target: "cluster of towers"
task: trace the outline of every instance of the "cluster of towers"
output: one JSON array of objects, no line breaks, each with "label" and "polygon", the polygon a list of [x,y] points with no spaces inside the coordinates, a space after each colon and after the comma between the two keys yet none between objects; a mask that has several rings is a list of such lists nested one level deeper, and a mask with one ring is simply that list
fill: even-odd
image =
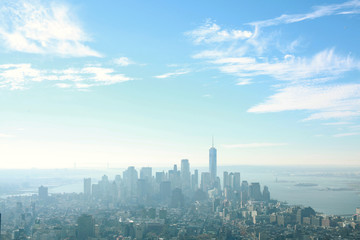
[{"label": "cluster of towers", "polygon": [[[170,202],[174,205],[181,205],[182,199],[187,197],[192,198],[196,192],[200,191],[211,197],[215,197],[222,194],[220,179],[217,175],[217,151],[212,142],[212,146],[209,150],[209,171],[202,172],[199,187],[199,171],[195,170],[191,174],[189,159],[182,159],[180,170],[175,163],[173,168],[167,171],[156,172],[153,177],[152,167],[142,167],[139,172],[132,166],[128,167],[123,173],[123,175],[117,175],[112,183],[105,174],[97,184],[91,184],[91,178],[84,179],[84,195],[90,198],[103,199],[119,202],[125,202],[142,203],[154,201],[161,202]],[[235,192],[242,195],[244,199],[252,198],[257,200],[263,198],[260,190],[260,186],[255,183],[249,186],[245,180],[240,187],[240,172],[224,172],[223,179],[223,188],[225,195],[229,197]]]}]

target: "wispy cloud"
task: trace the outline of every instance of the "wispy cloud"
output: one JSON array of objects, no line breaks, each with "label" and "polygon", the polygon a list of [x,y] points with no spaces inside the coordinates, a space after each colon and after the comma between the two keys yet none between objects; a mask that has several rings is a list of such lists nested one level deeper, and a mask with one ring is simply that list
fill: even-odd
[{"label": "wispy cloud", "polygon": [[212,98],[212,95],[210,94],[205,94],[201,96],[204,98]]},{"label": "wispy cloud", "polygon": [[160,75],[154,76],[156,78],[163,79],[167,78],[174,77],[181,75],[187,74],[191,72],[188,70],[180,69],[182,70],[178,70],[174,72],[171,72]]},{"label": "wispy cloud", "polygon": [[286,143],[241,143],[243,144],[238,144],[222,145],[223,147],[228,148],[256,148],[269,147],[273,147],[289,145]]},{"label": "wispy cloud", "polygon": [[[268,27],[299,22],[332,15],[355,14],[360,14],[360,1],[355,0],[339,4],[333,4],[315,7],[311,12],[300,14],[285,14],[275,18],[262,21],[257,21],[245,24],[242,28],[253,26],[248,35],[235,39],[230,37],[220,41],[215,41],[218,32],[223,31],[220,26],[211,21],[187,33],[196,44],[202,43],[207,44],[206,48],[193,55],[193,59],[200,59],[217,68],[220,72],[234,76],[237,80],[236,85],[246,85],[254,83],[256,79],[268,80],[276,92],[261,103],[249,108],[248,112],[257,113],[275,112],[297,110],[305,110],[310,114],[305,120],[321,120],[354,118],[360,116],[360,90],[358,82],[351,85],[351,81],[341,82],[334,84],[336,80],[340,79],[348,73],[360,70],[360,61],[349,54],[338,54],[334,48],[328,48],[306,56],[300,56],[294,53],[300,41],[298,37],[283,46],[275,44],[277,36],[262,30]],[[228,33],[232,33],[232,29],[227,29]],[[274,84],[274,80],[279,82]]]},{"label": "wispy cloud", "polygon": [[48,54],[54,54],[62,56],[82,57],[87,56],[99,57],[102,55],[88,46],[84,43],[91,40],[84,31],[78,22],[70,11],[70,7],[63,3],[59,3],[44,1],[28,1],[26,0],[14,1],[4,0],[0,6],[0,36],[3,46],[11,51],[15,51],[31,53]]},{"label": "wispy cloud", "polygon": [[275,58],[271,60],[263,58],[249,57],[218,57],[214,59],[210,59],[210,63],[217,65],[222,72],[246,79],[246,82],[250,82],[250,79],[257,76],[270,76],[276,79],[290,81],[294,82],[299,80],[304,81],[313,81],[315,80],[324,82],[325,81],[336,78],[345,72],[356,69],[360,69],[360,62],[348,56],[342,56],[335,54],[334,49],[327,49],[316,54],[310,58],[301,57],[297,57],[293,55],[286,55],[281,59]]},{"label": "wispy cloud", "polygon": [[55,86],[61,88],[70,88],[73,86],[71,84],[65,83],[56,83]]},{"label": "wispy cloud", "polygon": [[196,29],[185,33],[188,36],[193,40],[195,44],[206,43],[211,43],[231,41],[241,39],[247,39],[251,37],[253,32],[249,31],[236,29],[226,30],[222,30],[220,26],[215,23],[211,20],[207,20],[204,25],[203,25]]},{"label": "wispy cloud", "polygon": [[308,118],[304,119],[304,121],[315,120],[319,120],[338,119],[347,119],[356,117],[360,116],[360,112],[355,109],[353,110],[355,111],[342,111],[340,110],[328,111],[311,114]]},{"label": "wispy cloud", "polygon": [[360,132],[352,132],[348,133],[344,133],[332,135],[335,137],[342,137],[353,136],[360,135]]},{"label": "wispy cloud", "polygon": [[95,66],[88,66],[80,68],[71,68],[60,70],[40,70],[31,66],[31,64],[5,64],[0,66],[0,88],[10,88],[11,90],[22,89],[29,87],[29,84],[37,82],[49,81],[53,81],[55,86],[61,88],[69,88],[73,87],[78,89],[87,88],[95,86],[110,85],[132,80],[134,79],[116,72],[114,69]]},{"label": "wispy cloud", "polygon": [[121,58],[114,59],[114,63],[120,66],[128,66],[132,64],[135,64],[135,62],[126,57],[119,57]]},{"label": "wispy cloud", "polygon": [[331,122],[327,123],[323,123],[322,125],[331,126],[344,125],[348,125],[352,123],[350,122]]},{"label": "wispy cloud", "polygon": [[320,86],[315,86],[311,85],[307,86],[303,86],[297,85],[284,88],[277,93],[271,96],[263,103],[257,105],[249,109],[248,112],[260,113],[269,112],[276,112],[294,110],[303,110],[320,111],[310,115],[306,120],[341,118],[346,118],[360,116],[360,84],[340,84],[342,85]]},{"label": "wispy cloud", "polygon": [[278,25],[283,24],[287,24],[299,22],[307,20],[310,20],[326,16],[335,15],[354,14],[358,14],[360,10],[360,1],[354,0],[349,1],[339,4],[334,4],[319,6],[314,7],[314,10],[308,13],[300,14],[284,14],[278,17],[271,19],[249,23],[252,25],[259,27],[266,27]]},{"label": "wispy cloud", "polygon": [[277,93],[270,97],[263,103],[249,109],[249,112],[276,112],[288,110],[302,110],[337,109],[345,111],[356,109],[359,103],[360,91],[360,84],[344,84],[342,85],[336,85],[324,87],[318,86],[303,86],[297,85],[284,88]]}]

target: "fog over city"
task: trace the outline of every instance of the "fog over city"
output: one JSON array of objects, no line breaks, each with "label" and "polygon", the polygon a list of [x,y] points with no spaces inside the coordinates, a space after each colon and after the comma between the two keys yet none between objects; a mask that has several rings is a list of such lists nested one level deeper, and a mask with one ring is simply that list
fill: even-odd
[{"label": "fog over city", "polygon": [[360,239],[360,46],[360,0],[294,1],[160,1],[1,0],[0,8],[0,240],[15,239],[79,239],[83,240],[128,239]]}]

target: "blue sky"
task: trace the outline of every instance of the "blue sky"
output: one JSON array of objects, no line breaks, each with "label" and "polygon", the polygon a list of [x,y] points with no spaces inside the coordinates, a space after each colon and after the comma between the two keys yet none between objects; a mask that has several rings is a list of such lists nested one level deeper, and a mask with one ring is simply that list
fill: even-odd
[{"label": "blue sky", "polygon": [[359,80],[360,60],[360,1],[316,1],[316,5],[310,1],[195,1],[2,1],[0,7],[0,142],[2,168],[72,168],[75,162],[78,167],[125,167],[129,165],[142,166],[170,166],[187,157],[192,166],[207,166],[208,152],[213,134],[218,152],[218,165],[360,165],[360,84]]}]

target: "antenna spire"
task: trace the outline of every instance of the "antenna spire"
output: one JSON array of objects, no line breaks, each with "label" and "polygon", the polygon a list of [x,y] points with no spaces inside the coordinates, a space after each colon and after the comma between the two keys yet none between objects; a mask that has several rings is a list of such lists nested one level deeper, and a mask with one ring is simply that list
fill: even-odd
[{"label": "antenna spire", "polygon": [[212,136],[212,147],[214,147],[214,136]]}]

